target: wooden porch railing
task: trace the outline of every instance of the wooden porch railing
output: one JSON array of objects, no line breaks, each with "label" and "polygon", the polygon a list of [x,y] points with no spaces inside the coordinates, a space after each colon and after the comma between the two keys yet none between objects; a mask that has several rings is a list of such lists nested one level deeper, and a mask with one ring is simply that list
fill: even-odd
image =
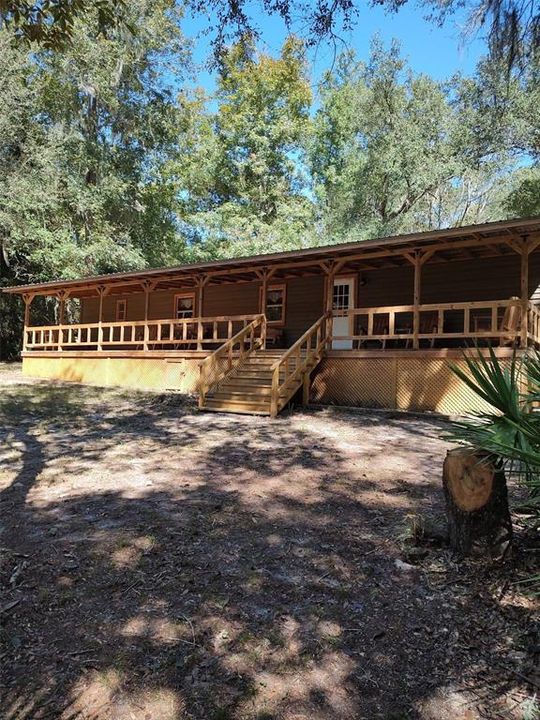
[{"label": "wooden porch railing", "polygon": [[[384,346],[387,341],[404,341],[407,348],[415,340],[419,341],[426,340],[433,344],[435,340],[476,340],[481,338],[499,342],[502,345],[513,345],[519,342],[521,335],[522,304],[519,298],[511,298],[506,300],[413,305],[360,308],[334,313],[334,317],[348,317],[351,329],[348,335],[332,335],[331,341],[352,341],[355,347],[361,348],[369,341],[378,341]],[[540,314],[538,308],[530,302],[527,313],[528,321],[528,338],[532,344],[540,344]]]},{"label": "wooden porch railing", "polygon": [[78,349],[97,350],[123,349],[127,348],[134,349],[138,347],[145,350],[168,347],[204,350],[208,346],[221,344],[252,322],[256,315],[239,315],[181,319],[168,319],[94,323],[47,326],[26,327],[24,333],[24,350],[54,350],[58,351]]},{"label": "wooden porch railing", "polygon": [[261,314],[236,334],[224,343],[210,355],[201,362],[200,367],[199,396],[199,406],[203,408],[207,392],[220,382],[248,357],[254,350],[265,347],[266,341],[266,316]]},{"label": "wooden porch railing", "polygon": [[528,336],[529,340],[533,346],[540,346],[540,310],[538,306],[530,302],[528,310]]},{"label": "wooden porch railing", "polygon": [[328,344],[331,331],[331,313],[327,312],[312,325],[276,362],[272,366],[271,407],[271,416],[275,417],[281,409],[281,405],[291,388],[295,388],[301,380],[306,380],[310,372],[319,361],[325,348]]}]

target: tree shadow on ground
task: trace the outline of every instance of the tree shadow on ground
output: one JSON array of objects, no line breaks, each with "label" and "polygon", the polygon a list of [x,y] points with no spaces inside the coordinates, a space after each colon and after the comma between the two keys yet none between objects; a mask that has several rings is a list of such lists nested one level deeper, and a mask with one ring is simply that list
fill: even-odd
[{"label": "tree shadow on ground", "polygon": [[[102,395],[59,388],[32,396],[29,410],[13,396],[0,399],[10,484],[0,494],[4,553],[1,570],[7,591],[2,617],[3,664],[2,717],[11,720],[50,718],[148,719],[333,718],[428,718],[421,708],[440,691],[486,672],[486,657],[498,657],[503,624],[500,609],[487,595],[480,575],[459,592],[459,571],[439,582],[420,568],[400,569],[397,531],[406,513],[438,507],[432,496],[438,483],[429,460],[442,444],[428,442],[429,420],[412,430],[400,419],[339,414],[329,429],[323,412],[303,413],[276,421],[194,413],[191,407],[147,396],[102,402]],[[419,431],[427,442],[415,454],[417,465],[402,482],[381,482],[366,447],[384,460],[395,441],[395,455],[416,440]],[[480,642],[460,640],[488,621],[495,631]],[[351,452],[334,438],[350,435]],[[513,608],[518,623],[524,609]]]}]

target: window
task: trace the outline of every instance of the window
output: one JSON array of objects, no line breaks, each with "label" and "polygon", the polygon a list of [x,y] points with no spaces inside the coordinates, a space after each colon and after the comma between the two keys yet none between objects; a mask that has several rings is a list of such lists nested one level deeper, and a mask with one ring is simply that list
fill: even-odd
[{"label": "window", "polygon": [[351,282],[341,282],[336,281],[333,288],[333,310],[348,310],[350,307],[350,300]]},{"label": "window", "polygon": [[267,288],[266,301],[266,315],[268,322],[276,324],[284,324],[285,320],[285,312],[286,286],[284,285],[272,285]]},{"label": "window", "polygon": [[181,294],[175,295],[175,318],[180,319],[194,318],[195,302],[195,293],[183,293]]},{"label": "window", "polygon": [[127,316],[127,299],[116,300],[116,321],[121,322],[125,321]]}]

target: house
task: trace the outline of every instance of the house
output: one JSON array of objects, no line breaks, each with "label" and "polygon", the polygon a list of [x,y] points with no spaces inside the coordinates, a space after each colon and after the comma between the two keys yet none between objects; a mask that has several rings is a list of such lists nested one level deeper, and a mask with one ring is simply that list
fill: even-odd
[{"label": "house", "polygon": [[[514,220],[286,252],[8,288],[2,291],[21,294],[25,303],[23,369],[26,375],[99,384],[198,392],[201,409],[276,414],[296,396],[307,402],[438,411],[453,414],[482,409],[481,401],[449,370],[448,359],[463,363],[463,352],[473,345],[495,347],[498,357],[505,358],[540,345],[540,222],[540,218]],[[44,295],[58,303],[56,325],[41,325],[34,320]]]}]

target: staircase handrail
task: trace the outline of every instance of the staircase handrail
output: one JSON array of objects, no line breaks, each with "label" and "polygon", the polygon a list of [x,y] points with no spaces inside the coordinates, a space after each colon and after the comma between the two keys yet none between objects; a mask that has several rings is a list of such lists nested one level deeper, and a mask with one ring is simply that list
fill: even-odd
[{"label": "staircase handrail", "polygon": [[[258,314],[254,320],[225,342],[200,363],[199,398],[199,406],[202,407],[210,387],[220,382],[240,364],[257,348],[264,348],[266,344],[266,318],[265,314]],[[225,357],[227,361],[225,368],[219,368],[219,361]],[[238,355],[234,356],[235,346],[240,346]],[[259,326],[261,331],[259,336],[255,338],[255,334]],[[249,335],[249,343],[247,347],[245,341]]]},{"label": "staircase handrail", "polygon": [[[322,352],[329,342],[331,331],[332,313],[328,310],[272,365],[271,414],[274,418],[279,410],[279,401],[280,395],[303,376],[312,364],[314,360],[318,362],[322,356]],[[294,356],[296,360],[294,371],[289,370],[289,362]],[[285,378],[280,383],[280,375],[282,366],[285,370]],[[301,357],[304,346],[306,351],[305,357]],[[311,346],[313,338],[315,338],[315,345]]]}]

